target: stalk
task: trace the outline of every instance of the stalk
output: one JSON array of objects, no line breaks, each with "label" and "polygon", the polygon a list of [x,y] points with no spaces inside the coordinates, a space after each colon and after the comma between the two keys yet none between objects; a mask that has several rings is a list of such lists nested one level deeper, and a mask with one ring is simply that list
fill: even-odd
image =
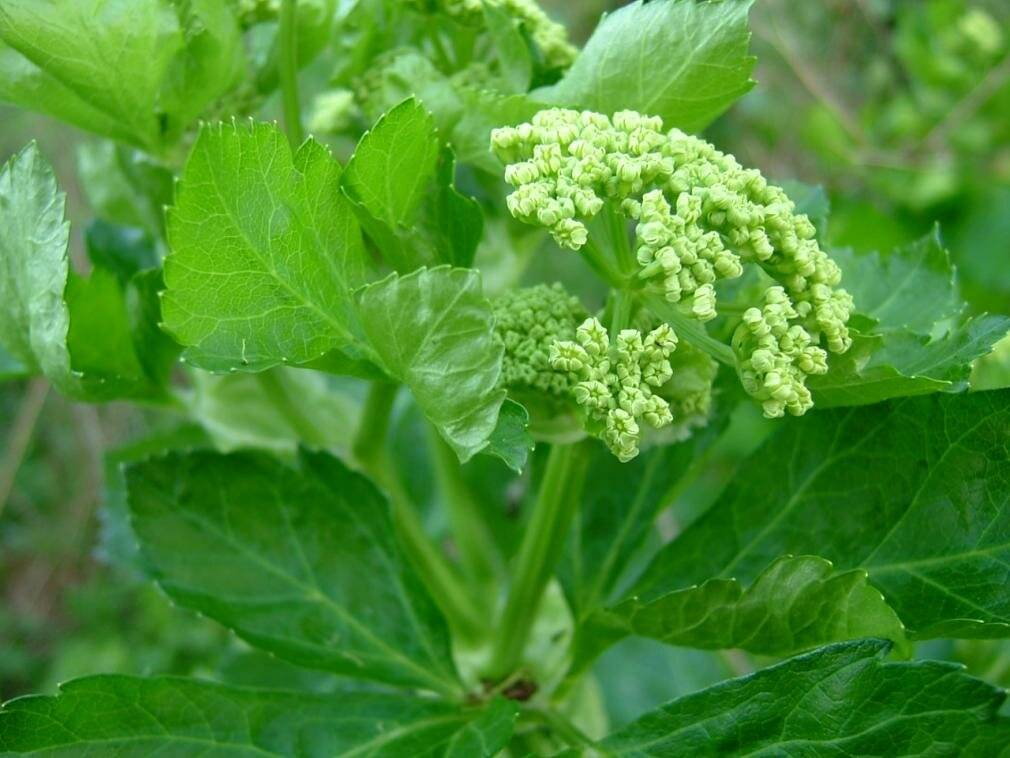
[{"label": "stalk", "polygon": [[654,313],[673,326],[678,336],[684,338],[693,346],[705,352],[722,363],[732,367],[736,367],[736,358],[731,348],[725,344],[709,336],[701,323],[682,314],[674,304],[670,303],[661,296],[648,293],[642,298],[649,309]]},{"label": "stalk", "polygon": [[513,583],[498,625],[500,632],[495,640],[488,673],[494,678],[500,678],[513,672],[519,665],[545,589],[555,567],[579,501],[586,462],[583,445],[577,443],[572,445],[555,445],[551,448],[532,517],[526,529],[517,559]]},{"label": "stalk", "polygon": [[297,77],[298,70],[297,31],[296,20],[297,0],[282,0],[279,24],[279,73],[281,88],[285,128],[292,150],[297,149],[302,143],[304,139],[300,110],[300,102]]},{"label": "stalk", "polygon": [[489,587],[499,572],[499,567],[494,559],[497,550],[486,524],[478,511],[474,497],[462,475],[461,466],[456,455],[434,428],[428,425],[429,447],[438,484],[448,511],[451,526],[463,569],[474,584],[483,588]]},{"label": "stalk", "polygon": [[455,633],[468,643],[479,640],[484,630],[481,616],[446,559],[438,550],[426,532],[414,506],[389,456],[386,439],[391,411],[399,386],[384,382],[374,382],[369,391],[360,425],[352,445],[352,451],[361,468],[384,490],[390,499],[393,522],[402,548]]}]

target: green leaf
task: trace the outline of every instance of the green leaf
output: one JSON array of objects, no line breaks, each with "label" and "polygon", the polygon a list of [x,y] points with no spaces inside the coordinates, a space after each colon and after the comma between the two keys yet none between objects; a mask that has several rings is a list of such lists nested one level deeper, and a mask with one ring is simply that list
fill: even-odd
[{"label": "green leaf", "polygon": [[700,131],[754,85],[750,77],[756,59],[747,54],[750,36],[746,17],[753,0],[638,0],[605,16],[568,72],[555,86],[534,92],[535,97],[552,103],[611,114],[624,108],[662,117],[666,128],[677,127],[690,132]]},{"label": "green leaf", "polygon": [[676,444],[649,449],[628,463],[620,463],[603,445],[593,445],[588,470],[592,472],[593,486],[584,487],[582,502],[576,518],[575,526],[559,570],[561,581],[576,619],[584,621],[594,610],[621,599],[614,594],[618,584],[650,535],[658,512],[671,503],[676,485],[687,473],[694,461],[704,454],[725,428],[725,418],[717,417],[686,440]]},{"label": "green leaf", "polygon": [[652,597],[632,597],[607,610],[594,614],[586,628],[577,632],[576,665],[592,659],[604,648],[625,635],[637,635],[673,645],[714,650],[736,648],[763,655],[785,656],[831,642],[867,637],[887,638],[900,646],[905,658],[911,653],[901,622],[877,590],[867,584],[865,570],[834,571],[830,562],[814,556],[784,556],[768,566],[746,590],[736,579],[712,579],[701,585]]},{"label": "green leaf", "polygon": [[501,367],[502,348],[495,342],[490,302],[482,295],[479,272],[445,267],[422,269],[405,276],[394,274],[359,291],[357,299],[364,332],[385,372],[409,386],[420,409],[464,463],[485,448],[495,429],[505,393],[496,387]]},{"label": "green leaf", "polygon": [[530,419],[529,413],[524,406],[510,399],[505,399],[500,409],[496,426],[488,441],[488,445],[481,453],[496,456],[517,474],[521,474],[536,443],[528,431]]},{"label": "green leaf", "polygon": [[636,758],[701,755],[1000,755],[1010,740],[1010,721],[996,714],[1006,695],[1002,690],[964,674],[956,664],[931,661],[908,663],[886,663],[887,642],[869,640],[830,646],[673,701],[607,737],[598,747],[604,755]]},{"label": "green leaf", "polygon": [[432,115],[415,99],[407,99],[382,116],[370,130],[363,135],[345,171],[343,185],[349,195],[376,219],[395,229],[412,221],[425,196],[427,185],[435,175],[439,151],[439,142]]},{"label": "green leaf", "polygon": [[294,469],[264,454],[199,454],[173,455],[129,467],[127,477],[132,523],[150,570],[171,598],[222,623],[254,645],[294,663],[345,675],[450,693],[456,689],[458,681],[451,658],[445,622],[404,559],[394,539],[387,501],[368,480],[346,468],[339,460],[322,453],[302,452]]},{"label": "green leaf", "polygon": [[63,684],[56,696],[28,696],[9,701],[0,712],[0,751],[44,756],[83,755],[149,756],[154,754],[240,756],[397,756],[493,756],[509,742],[518,710],[513,702],[498,698],[483,708],[461,708],[444,702],[401,695],[357,692],[321,695],[307,693],[239,688],[203,681],[171,677],[144,678],[108,675],[82,678]]},{"label": "green leaf", "polygon": [[783,426],[741,466],[716,504],[655,557],[634,592],[651,598],[716,577],[754,581],[766,565],[781,555],[818,553],[842,570],[863,568],[914,636],[1010,636],[1010,592],[1006,580],[1006,562],[1010,560],[1006,483],[1010,477],[1010,453],[1005,442],[1010,426],[1010,390],[954,396],[943,395],[898,400],[868,408],[817,412]]},{"label": "green leaf", "polygon": [[440,141],[433,116],[412,96],[381,116],[371,130],[362,137],[345,171],[343,183],[345,190],[357,207],[362,224],[387,261],[403,274],[424,265],[443,263],[460,266],[470,266],[483,230],[483,215],[477,202],[459,193],[454,186],[455,158],[450,150],[440,150]]},{"label": "green leaf", "polygon": [[88,226],[85,232],[85,242],[88,255],[93,264],[114,273],[123,282],[127,282],[141,270],[158,268],[160,263],[153,239],[141,229],[116,225],[96,218]]},{"label": "green leaf", "polygon": [[0,381],[4,381],[12,379],[21,378],[30,375],[29,371],[21,362],[16,359],[0,344]]},{"label": "green leaf", "polygon": [[957,392],[967,388],[973,361],[991,351],[994,344],[1010,331],[1010,318],[999,316],[964,316],[967,307],[958,293],[955,271],[937,231],[884,257],[877,253],[860,254],[845,249],[832,254],[843,270],[843,284],[853,296],[859,316],[853,319],[853,346],[846,354],[831,357],[829,374],[811,378],[809,384],[818,407],[867,404],[895,397],[925,394],[938,391]]},{"label": "green leaf", "polygon": [[171,252],[165,263],[166,292],[163,301],[165,327],[186,348],[184,359],[209,370],[262,370],[283,362],[304,363],[356,340],[359,332],[350,290],[365,281],[366,256],[354,214],[339,190],[340,166],[323,146],[310,139],[293,156],[284,135],[274,125],[253,123],[203,127],[178,186],[175,206],[169,210],[168,229]]},{"label": "green leaf", "polygon": [[0,169],[0,344],[27,373],[43,373],[61,392],[82,400],[99,401],[121,398],[164,400],[169,365],[175,360],[174,349],[157,330],[157,302],[152,291],[144,292],[122,281],[110,270],[97,266],[86,280],[70,271],[68,256],[69,224],[64,220],[65,196],[59,189],[52,171],[33,142]]}]

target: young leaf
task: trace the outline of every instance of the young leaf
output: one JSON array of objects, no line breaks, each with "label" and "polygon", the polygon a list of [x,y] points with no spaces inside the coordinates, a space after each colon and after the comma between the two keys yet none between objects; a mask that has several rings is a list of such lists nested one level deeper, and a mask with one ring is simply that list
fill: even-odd
[{"label": "young leaf", "polygon": [[163,301],[165,327],[186,347],[185,359],[203,368],[261,370],[283,362],[304,363],[355,340],[359,332],[350,290],[365,281],[366,256],[354,214],[339,190],[340,166],[323,146],[310,139],[293,156],[284,135],[272,124],[253,124],[204,126],[185,168],[167,224],[171,252],[165,263],[166,292]]},{"label": "young leaf", "polygon": [[576,635],[576,668],[592,659],[601,649],[625,635],[632,634],[680,646],[713,649],[739,648],[756,654],[785,656],[827,643],[865,637],[887,638],[902,647],[902,655],[910,654],[901,622],[877,590],[867,584],[864,570],[834,571],[830,562],[814,556],[784,556],[769,565],[745,591],[736,579],[712,579],[701,585],[654,597],[632,597],[607,610],[597,612]]},{"label": "young leaf", "polygon": [[150,569],[166,592],[178,602],[223,623],[252,644],[294,663],[346,675],[450,693],[457,685],[445,623],[397,548],[386,501],[370,482],[327,454],[302,452],[295,470],[266,455],[197,453],[170,456],[131,466],[127,473],[129,501],[135,531]]},{"label": "young leaf", "polygon": [[656,557],[636,586],[636,594],[653,597],[716,577],[754,581],[767,564],[782,554],[820,553],[840,570],[863,568],[914,636],[1006,636],[1010,631],[1010,592],[1006,580],[1006,563],[1010,558],[1005,489],[1010,473],[1010,456],[1005,441],[1010,422],[1010,390],[958,396],[942,395],[893,401],[870,408],[818,412],[784,426],[742,465],[717,503]]},{"label": "young leaf", "polygon": [[363,136],[348,164],[343,180],[344,189],[356,205],[362,224],[388,262],[403,274],[422,266],[437,263],[466,266],[471,264],[483,230],[483,215],[477,202],[459,193],[454,186],[455,158],[450,150],[440,150],[440,141],[433,116],[412,96],[381,116],[372,129]]},{"label": "young leaf", "polygon": [[41,756],[74,755],[209,755],[308,756],[367,755],[456,756],[493,756],[509,742],[517,712],[514,702],[498,698],[483,708],[461,708],[445,702],[406,695],[354,692],[320,695],[308,693],[241,688],[190,679],[170,677],[145,678],[107,675],[81,678],[63,684],[55,696],[27,696],[7,702],[0,711],[0,751]]},{"label": "young leaf", "polygon": [[409,224],[423,201],[428,182],[434,177],[439,151],[439,142],[434,122],[429,112],[415,99],[407,99],[382,116],[362,138],[348,164],[342,182],[349,195],[375,218],[393,229]]},{"label": "young leaf", "polygon": [[809,384],[818,407],[867,404],[898,396],[919,395],[938,391],[953,392],[966,390],[973,360],[990,352],[994,344],[1010,331],[1010,318],[1002,316],[964,316],[967,305],[959,296],[955,271],[937,231],[884,257],[876,253],[858,254],[846,249],[832,254],[843,270],[843,283],[853,296],[860,317],[853,320],[853,346],[846,354],[832,358],[829,374],[812,378]]},{"label": "young leaf", "polygon": [[756,59],[747,54],[750,36],[746,17],[753,0],[638,0],[604,17],[569,71],[556,85],[533,93],[540,100],[609,114],[624,108],[662,117],[666,128],[677,127],[690,132],[700,131],[754,85],[750,77]]},{"label": "young leaf", "polygon": [[958,665],[940,662],[886,663],[887,642],[868,640],[829,646],[741,678],[731,680],[673,701],[604,739],[598,748],[604,755],[642,758],[689,755],[997,755],[1010,740],[1010,720],[996,715],[1006,693],[963,672]]},{"label": "young leaf", "polygon": [[365,335],[385,371],[409,387],[419,407],[463,462],[485,448],[495,429],[505,392],[496,388],[501,367],[502,348],[494,341],[492,308],[482,294],[479,274],[473,270],[446,268],[422,269],[405,276],[395,274],[365,287],[357,293],[358,306]]}]

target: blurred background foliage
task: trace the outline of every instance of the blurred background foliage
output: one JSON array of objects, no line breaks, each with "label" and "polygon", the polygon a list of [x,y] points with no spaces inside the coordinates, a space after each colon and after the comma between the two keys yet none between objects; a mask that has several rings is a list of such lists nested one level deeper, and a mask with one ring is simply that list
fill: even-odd
[{"label": "blurred background foliage", "polygon": [[[1010,312],[1010,4],[1003,0],[759,0],[752,14],[758,85],[708,131],[711,141],[774,178],[824,185],[833,207],[827,236],[832,244],[883,250],[917,238],[939,221],[974,309]],[[61,680],[97,672],[190,674],[248,684],[329,688],[339,684],[254,653],[216,625],[176,608],[136,571],[133,545],[122,522],[118,462],[158,449],[158,441],[200,445],[217,424],[239,444],[277,438],[291,442],[271,417],[237,419],[245,401],[240,383],[206,390],[205,428],[174,427],[164,419],[123,405],[85,406],[70,404],[37,379],[0,385],[0,699],[51,688]],[[673,649],[643,640],[628,640],[607,653],[598,665],[599,690],[586,694],[606,707],[612,721],[622,724],[653,705],[766,663],[733,651],[720,654]],[[109,158],[99,140],[45,118],[0,106],[0,161],[34,138],[52,161],[66,191],[73,230],[73,256],[79,270],[87,269],[84,231],[97,206],[116,207],[116,187],[102,161]],[[659,526],[668,537],[707,508],[743,458],[767,435],[768,425],[748,404],[736,415],[727,434]],[[919,653],[965,662],[974,673],[1002,686],[1010,685],[1010,645],[1001,641],[932,642]],[[488,494],[488,517],[504,540],[515,539],[522,488],[487,462],[471,472]],[[590,0],[581,3],[545,1],[552,15],[567,22],[578,42],[588,37],[601,12],[621,3]],[[1003,345],[976,368],[976,388],[1010,385],[1010,346]],[[409,457],[419,425],[405,412],[397,431],[400,455]],[[423,462],[406,462],[415,492],[431,492],[431,476]],[[334,400],[329,424],[336,430],[351,428],[350,406]],[[305,379],[293,379],[299,392],[315,392]],[[129,443],[155,433],[154,441],[134,449]],[[324,84],[326,66],[306,72]],[[278,105],[267,101],[260,113],[273,117]],[[124,215],[142,213],[119,197]],[[227,403],[213,404],[215,393],[229,392]]]}]

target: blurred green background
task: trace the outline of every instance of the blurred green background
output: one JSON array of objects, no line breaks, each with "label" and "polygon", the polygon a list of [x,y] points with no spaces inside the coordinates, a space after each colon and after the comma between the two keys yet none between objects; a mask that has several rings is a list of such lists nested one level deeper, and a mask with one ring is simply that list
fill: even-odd
[{"label": "blurred green background", "polygon": [[[752,17],[758,86],[707,132],[713,142],[776,180],[796,179],[826,187],[832,204],[829,242],[883,251],[921,235],[938,221],[958,266],[964,290],[976,310],[1010,311],[1010,4],[1005,0],[759,0]],[[49,390],[42,379],[0,384],[0,699],[51,688],[61,680],[97,672],[193,674],[243,683],[332,687],[335,682],[296,670],[250,651],[216,625],[175,608],[132,567],[132,547],[117,513],[117,450],[152,430],[152,420],[130,406],[75,406]],[[743,655],[671,650],[648,642],[627,641],[600,661],[603,696],[617,720],[628,720],[645,708],[761,664]],[[35,138],[53,163],[68,197],[75,263],[85,268],[81,230],[90,213],[79,150],[97,140],[49,120],[0,106],[0,160]],[[699,482],[672,511],[679,518],[701,511],[767,429],[752,418],[740,418]],[[1010,647],[997,642],[932,643],[919,653],[965,661],[976,675],[1010,686]],[[551,14],[568,22],[578,42],[587,38],[602,11],[620,2],[545,2]]]}]

